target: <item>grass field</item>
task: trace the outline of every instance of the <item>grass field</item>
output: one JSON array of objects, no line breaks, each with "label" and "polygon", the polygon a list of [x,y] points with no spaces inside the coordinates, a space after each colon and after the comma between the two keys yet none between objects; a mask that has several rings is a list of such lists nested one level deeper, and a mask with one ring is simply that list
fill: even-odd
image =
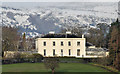
[{"label": "grass field", "polygon": [[[13,64],[3,65],[3,69],[2,67],[3,72],[50,72],[50,70],[48,70],[45,68],[43,63],[20,63],[18,64]],[[78,63],[60,63],[59,66],[60,67],[56,69],[56,72],[108,72],[108,71],[103,69],[99,67],[94,66],[86,64]]]}]

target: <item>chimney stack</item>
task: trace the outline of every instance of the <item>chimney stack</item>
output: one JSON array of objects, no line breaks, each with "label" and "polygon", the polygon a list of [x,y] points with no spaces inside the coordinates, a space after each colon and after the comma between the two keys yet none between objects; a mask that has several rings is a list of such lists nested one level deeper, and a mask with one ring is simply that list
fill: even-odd
[{"label": "chimney stack", "polygon": [[84,34],[82,34],[82,38],[84,38]]},{"label": "chimney stack", "polygon": [[71,32],[70,31],[66,31],[66,34],[71,34]]},{"label": "chimney stack", "polygon": [[55,34],[55,32],[54,31],[50,31],[49,34]]}]

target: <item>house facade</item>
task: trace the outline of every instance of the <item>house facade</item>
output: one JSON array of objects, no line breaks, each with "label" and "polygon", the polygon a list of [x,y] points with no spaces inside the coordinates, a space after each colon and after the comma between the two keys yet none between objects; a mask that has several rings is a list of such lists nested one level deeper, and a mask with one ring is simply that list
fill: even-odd
[{"label": "house facade", "polygon": [[[47,37],[43,38],[37,38],[36,41],[36,49],[39,51],[37,52],[41,54],[45,57],[49,57],[50,55],[50,57],[55,56],[67,56],[80,57],[84,57],[85,55],[85,51],[86,47],[85,49],[85,43],[86,41],[84,37],[80,38],[75,37],[77,38],[72,38],[73,35],[67,34],[69,36],[65,37],[66,34],[62,34],[63,37],[57,37],[61,35],[60,34],[58,35],[55,37],[53,37],[45,38]],[[50,34],[53,35],[54,36],[54,34]]]},{"label": "house facade", "polygon": [[82,37],[77,37],[77,36],[72,34],[68,32],[65,33],[67,34],[57,34],[51,33],[44,36],[40,38],[37,38],[36,41],[36,48],[38,51],[38,53],[45,57],[52,57],[57,56],[61,57],[65,56],[70,57],[82,57],[80,58],[87,57],[98,57],[98,55],[86,55],[89,54],[91,52],[95,53],[92,51],[87,51],[90,47],[94,47],[94,49],[96,49],[95,46],[86,46],[86,37],[85,39],[83,34]]}]

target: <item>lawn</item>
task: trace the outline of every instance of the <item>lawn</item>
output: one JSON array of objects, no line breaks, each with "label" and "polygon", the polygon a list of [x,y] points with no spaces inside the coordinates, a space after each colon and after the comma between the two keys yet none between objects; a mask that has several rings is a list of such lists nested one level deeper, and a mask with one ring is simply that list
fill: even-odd
[{"label": "lawn", "polygon": [[[3,65],[3,70],[2,68],[3,72],[50,72],[50,70],[48,70],[45,68],[43,63],[21,63],[17,64],[11,64]],[[60,63],[59,66],[60,67],[56,69],[56,72],[108,72],[108,71],[103,69],[99,67],[93,66],[88,64],[78,63]]]}]

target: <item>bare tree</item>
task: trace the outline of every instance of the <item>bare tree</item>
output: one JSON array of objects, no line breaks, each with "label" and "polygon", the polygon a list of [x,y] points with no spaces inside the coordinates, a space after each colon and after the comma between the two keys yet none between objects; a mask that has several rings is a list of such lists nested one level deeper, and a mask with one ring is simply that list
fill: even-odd
[{"label": "bare tree", "polygon": [[31,51],[33,45],[32,44],[32,39],[25,39],[27,40],[26,43],[26,49],[27,51]]},{"label": "bare tree", "polygon": [[52,70],[52,74],[54,74],[56,68],[59,67],[59,61],[57,57],[51,57],[53,58],[48,57],[50,58],[45,58],[44,63],[44,64],[47,69],[51,69]]},{"label": "bare tree", "polygon": [[19,37],[18,28],[6,27],[2,27],[2,51],[4,56],[4,51],[14,51],[12,50],[17,51],[18,51],[19,39]]}]

